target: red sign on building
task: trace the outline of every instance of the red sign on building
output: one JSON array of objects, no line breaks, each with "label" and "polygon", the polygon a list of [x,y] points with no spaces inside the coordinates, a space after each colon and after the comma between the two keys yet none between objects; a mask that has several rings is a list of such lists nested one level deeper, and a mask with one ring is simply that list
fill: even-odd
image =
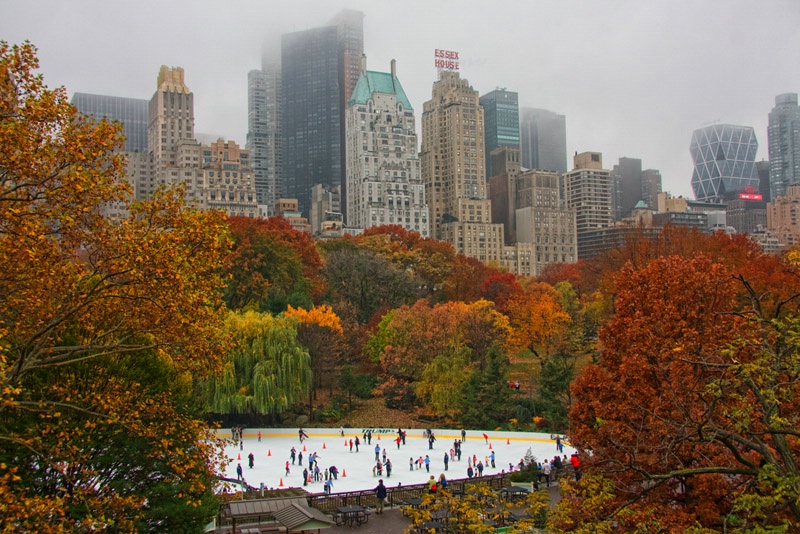
[{"label": "red sign on building", "polygon": [[459,70],[459,52],[439,49],[435,49],[435,68],[442,70],[451,70],[455,71]]}]

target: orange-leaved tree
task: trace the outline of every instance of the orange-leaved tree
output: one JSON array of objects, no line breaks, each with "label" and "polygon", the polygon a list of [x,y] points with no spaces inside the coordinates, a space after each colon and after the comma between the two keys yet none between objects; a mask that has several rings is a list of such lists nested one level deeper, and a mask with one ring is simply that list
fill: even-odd
[{"label": "orange-leaved tree", "polygon": [[108,204],[128,201],[130,190],[122,178],[124,156],[118,153],[122,139],[118,126],[81,116],[69,103],[64,89],[48,90],[39,74],[35,48],[28,43],[16,47],[0,41],[0,429],[0,528],[6,531],[87,531],[110,527],[122,531],[202,527],[214,510],[213,476],[216,463],[213,438],[189,407],[193,377],[218,370],[221,349],[220,268],[229,244],[220,214],[185,209],[180,194],[163,192],[151,202],[130,204],[128,217],[117,220],[105,215]]},{"label": "orange-leaved tree", "polygon": [[[630,263],[618,274],[614,316],[600,329],[601,356],[598,364],[585,369],[573,386],[574,403],[570,414],[572,443],[585,451],[584,464],[588,476],[565,492],[554,524],[562,530],[590,531],[614,527],[622,532],[647,531],[681,532],[702,528],[727,531],[795,531],[800,525],[800,401],[800,340],[798,336],[800,283],[795,267],[773,257],[746,252],[748,260],[725,265],[702,254],[693,259],[670,255],[652,260],[637,268]],[[602,498],[585,490],[591,485],[604,488]]]}]

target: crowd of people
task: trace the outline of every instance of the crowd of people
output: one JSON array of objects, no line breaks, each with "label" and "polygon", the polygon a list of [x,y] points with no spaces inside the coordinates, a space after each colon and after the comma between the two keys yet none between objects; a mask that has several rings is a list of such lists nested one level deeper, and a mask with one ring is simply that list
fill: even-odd
[{"label": "crowd of people", "polygon": [[[305,444],[309,437],[305,429],[299,428],[298,437],[302,446],[300,451],[292,445],[285,463],[285,476],[289,477],[294,466],[302,467],[302,476],[303,486],[322,482],[324,493],[333,493],[334,481],[338,480],[339,470],[335,465],[324,467],[320,465],[321,457],[317,451],[311,452],[304,458]],[[551,436],[555,443],[558,454],[551,459],[540,462],[533,462],[536,473],[536,487],[543,483],[547,488],[566,466],[572,466],[576,480],[580,478],[580,461],[578,455],[573,453],[570,459],[563,452],[564,445],[562,436]],[[372,475],[381,481],[379,485],[383,484],[383,477],[391,478],[393,465],[386,448],[381,446],[380,436],[387,437],[385,430],[379,434],[377,443],[372,448],[373,430],[364,430],[362,434],[345,439],[345,447],[349,446],[349,452],[359,453],[359,445],[366,444],[374,451],[374,463],[372,467]],[[432,473],[428,479],[429,491],[435,492],[440,489],[447,487],[448,481],[445,472],[450,470],[451,463],[462,461],[462,448],[467,437],[465,429],[461,429],[460,434],[461,439],[455,438],[451,447],[439,456],[443,470],[438,478]],[[490,473],[497,473],[497,457],[490,444],[488,454],[480,458],[475,454],[467,457],[466,473],[467,478],[482,477],[487,469],[491,469]],[[434,463],[430,454],[409,457],[409,471],[425,469],[426,473],[439,466],[439,462]],[[393,440],[384,440],[384,444],[394,442],[398,451],[406,444],[407,432],[399,427]],[[243,450],[243,427],[232,427],[231,434],[233,443]],[[431,429],[424,429],[422,437],[427,441],[429,450],[433,450],[437,439]],[[522,470],[530,467],[531,462],[522,459],[516,464],[508,462],[508,472]],[[237,478],[244,484],[244,473],[240,462],[235,469]],[[247,456],[249,468],[254,468],[255,456],[251,451]],[[484,443],[489,444],[489,436],[482,432]],[[262,435],[259,430],[257,439],[260,443]],[[342,428],[339,436],[344,437]],[[502,468],[501,473],[507,472]]]}]

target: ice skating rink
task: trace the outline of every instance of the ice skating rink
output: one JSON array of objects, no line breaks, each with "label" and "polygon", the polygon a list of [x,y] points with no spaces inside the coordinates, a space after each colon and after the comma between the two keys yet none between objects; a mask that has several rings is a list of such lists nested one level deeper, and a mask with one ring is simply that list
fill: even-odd
[{"label": "ice skating rink", "polygon": [[[316,452],[320,469],[323,473],[331,466],[337,466],[339,473],[338,479],[333,481],[332,493],[370,489],[376,486],[379,478],[383,478],[387,487],[424,483],[433,475],[436,479],[443,472],[448,479],[467,478],[468,457],[484,463],[484,475],[509,471],[509,463],[515,468],[529,449],[539,462],[557,455],[569,457],[574,449],[564,444],[562,453],[558,453],[555,440],[549,434],[535,433],[467,430],[463,444],[461,460],[451,460],[446,471],[444,463],[445,452],[449,455],[456,439],[461,439],[460,429],[431,429],[436,439],[431,450],[423,429],[406,429],[406,444],[397,445],[398,429],[371,428],[345,428],[343,437],[338,428],[304,428],[309,438],[300,443],[297,428],[244,429],[243,445],[232,443],[230,429],[221,429],[217,435],[227,439],[225,453],[231,461],[224,474],[227,478],[237,479],[237,465],[241,463],[244,479],[250,486],[272,488],[303,487],[303,469],[309,467],[308,457]],[[391,477],[384,471],[381,477],[373,474],[376,444],[380,449],[379,458],[383,459],[383,450],[392,464]],[[324,475],[319,482],[309,482],[305,489],[311,493],[322,493],[325,479]],[[428,455],[431,470],[415,465],[410,470],[409,461],[423,459]],[[292,447],[304,457],[301,465],[297,460],[293,466],[289,455]],[[357,453],[355,445],[350,450],[350,440],[355,441],[356,435],[362,440]],[[363,442],[366,430],[372,430],[371,444]],[[248,464],[248,456],[251,452],[254,457],[254,465],[251,469]],[[495,468],[491,467],[491,452],[495,453]],[[287,460],[290,473],[286,474]]]}]

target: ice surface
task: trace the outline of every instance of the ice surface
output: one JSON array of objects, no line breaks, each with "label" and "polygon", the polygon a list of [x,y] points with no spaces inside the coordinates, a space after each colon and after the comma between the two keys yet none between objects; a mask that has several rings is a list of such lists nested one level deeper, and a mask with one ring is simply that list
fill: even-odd
[{"label": "ice surface", "polygon": [[[555,441],[550,434],[535,433],[467,430],[460,460],[449,461],[449,469],[445,472],[443,459],[445,451],[449,454],[455,439],[461,439],[460,429],[432,429],[436,440],[431,451],[422,429],[407,429],[406,444],[397,446],[398,429],[372,428],[372,445],[362,442],[357,453],[354,445],[351,453],[349,442],[357,436],[362,440],[367,429],[344,429],[344,438],[336,428],[304,428],[309,438],[300,443],[297,428],[268,428],[244,430],[243,447],[232,444],[230,430],[220,430],[218,435],[229,439],[225,451],[231,461],[224,475],[235,480],[237,464],[241,464],[245,481],[251,486],[271,488],[303,487],[303,469],[308,467],[308,457],[316,451],[321,471],[335,464],[339,471],[338,480],[333,481],[332,493],[348,491],[373,489],[381,477],[387,487],[424,483],[433,475],[436,479],[443,472],[448,479],[467,477],[468,458],[475,456],[485,464],[484,475],[509,471],[509,462],[516,466],[530,448],[537,460],[552,459],[557,453]],[[376,444],[392,463],[392,477],[373,475]],[[427,454],[430,459],[430,472],[423,467],[409,470],[409,459],[425,458]],[[320,482],[310,482],[305,488],[309,493],[323,492],[324,476]],[[291,446],[303,454],[303,463],[292,465],[290,459]],[[493,450],[496,456],[496,469],[486,462]],[[568,456],[575,450],[564,443],[562,456]],[[248,455],[252,452],[254,456],[254,468],[248,468]],[[290,474],[286,475],[285,464],[289,461]],[[257,435],[260,430],[262,437],[259,443]],[[484,432],[488,437],[488,443],[483,436]]]}]

